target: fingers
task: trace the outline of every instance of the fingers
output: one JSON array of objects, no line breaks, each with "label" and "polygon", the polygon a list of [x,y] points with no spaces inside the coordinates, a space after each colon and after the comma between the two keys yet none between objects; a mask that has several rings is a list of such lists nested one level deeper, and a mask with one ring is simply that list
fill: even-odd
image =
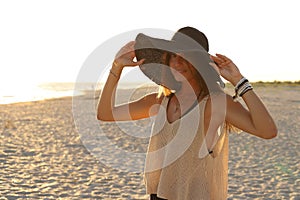
[{"label": "fingers", "polygon": [[131,41],[129,42],[123,46],[120,50],[120,52],[122,52],[124,54],[129,52],[134,51],[134,49],[135,41]]},{"label": "fingers", "polygon": [[135,51],[134,49],[135,41],[130,41],[120,49],[118,53],[116,54],[115,59],[115,63],[118,63],[116,64],[123,67],[128,66],[135,66],[143,64],[143,63],[145,60],[146,59],[142,59],[140,60],[135,62],[134,60],[135,56]]},{"label": "fingers", "polygon": [[135,58],[134,47],[135,41],[131,41],[129,42],[120,49],[117,53],[115,57],[116,58],[125,57],[123,56],[127,57],[128,57],[128,56],[133,58],[134,56]]},{"label": "fingers", "polygon": [[135,41],[131,41],[127,43],[123,48],[126,50],[132,50],[130,51],[134,50],[134,47]]},{"label": "fingers", "polygon": [[224,60],[231,60],[229,58],[224,55],[220,54],[216,54],[216,56]]},{"label": "fingers", "polygon": [[215,63],[220,64],[224,61],[220,58],[215,56],[213,56],[211,55],[210,57]]},{"label": "fingers", "polygon": [[229,65],[229,64],[233,62],[227,57],[221,54],[216,54],[216,56],[212,56],[212,55],[210,56],[213,61],[220,67],[225,67]]},{"label": "fingers", "polygon": [[223,65],[227,65],[231,63],[232,62],[231,59],[230,59],[224,55],[218,54],[215,55],[222,60],[223,64]]},{"label": "fingers", "polygon": [[135,43],[135,41],[131,41],[127,43],[124,47],[125,48],[129,48],[134,47]]},{"label": "fingers", "polygon": [[138,66],[142,64],[144,64],[142,63],[146,60],[145,59],[141,59],[141,60],[134,62],[136,61],[131,60],[126,63],[125,66]]},{"label": "fingers", "polygon": [[144,59],[142,59],[140,60],[134,63],[137,65],[135,66],[139,65],[144,64],[142,63],[146,60]]},{"label": "fingers", "polygon": [[122,47],[122,52],[124,53],[133,52],[134,51],[134,47],[135,41],[132,41],[126,44],[126,45]]}]

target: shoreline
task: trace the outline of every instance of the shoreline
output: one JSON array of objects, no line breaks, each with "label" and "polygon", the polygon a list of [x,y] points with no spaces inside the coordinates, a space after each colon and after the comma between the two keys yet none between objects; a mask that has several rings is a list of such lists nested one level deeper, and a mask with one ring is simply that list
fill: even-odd
[{"label": "shoreline", "polygon": [[[44,83],[40,83],[32,87],[33,91],[32,95],[30,88],[26,88],[25,94],[23,90],[20,95],[17,93],[8,92],[4,93],[0,97],[0,105],[5,105],[9,104],[27,102],[38,101],[75,96],[73,92],[78,93],[76,96],[85,94],[83,93],[87,91],[91,92],[98,91],[101,85],[103,88],[103,83],[81,83],[71,82],[46,82]],[[300,80],[290,81],[278,81],[256,81],[250,83],[255,87],[296,87],[300,86]],[[132,89],[136,87],[141,88],[146,86],[151,87],[157,87],[157,85],[153,83],[149,80],[148,82],[122,82],[122,80],[118,86],[118,90]],[[226,89],[231,89],[234,87],[225,80]]]},{"label": "shoreline", "polygon": [[[93,96],[98,98],[100,93],[100,90],[82,90],[76,95],[64,95],[56,97],[48,97],[35,100],[19,101],[17,101],[9,103],[0,103],[0,105],[6,105],[17,104],[28,103],[32,102],[32,103],[36,102],[47,101],[52,100],[69,98],[80,97],[87,97],[89,98]],[[293,81],[288,81],[280,82],[282,81],[268,82],[264,82],[261,81],[257,82],[253,82],[251,83],[256,91],[256,89],[257,89],[261,90],[262,88],[277,89],[299,89],[300,91],[300,81],[296,81],[292,82]],[[121,88],[117,90],[120,91],[124,91],[147,90],[147,88],[150,92],[157,91],[157,86],[150,85],[149,87],[131,88]],[[232,84],[226,83],[225,90],[225,92],[229,93],[229,94],[234,92]]]}]

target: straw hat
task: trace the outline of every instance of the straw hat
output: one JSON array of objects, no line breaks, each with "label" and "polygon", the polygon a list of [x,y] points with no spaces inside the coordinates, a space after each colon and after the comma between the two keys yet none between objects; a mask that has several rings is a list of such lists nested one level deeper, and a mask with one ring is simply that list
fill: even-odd
[{"label": "straw hat", "polygon": [[145,58],[144,63],[140,67],[141,71],[156,84],[164,86],[172,90],[176,90],[180,88],[180,83],[176,81],[169,67],[166,62],[167,60],[167,55],[171,53],[180,53],[181,56],[195,67],[205,82],[209,90],[211,91],[220,86],[224,87],[224,84],[219,75],[216,71],[209,63],[213,62],[210,58],[208,53],[209,47],[208,41],[205,35],[197,29],[190,27],[185,27],[178,30],[174,35],[171,40],[167,40],[148,36],[142,33],[138,34],[135,40],[135,52],[137,60]]}]

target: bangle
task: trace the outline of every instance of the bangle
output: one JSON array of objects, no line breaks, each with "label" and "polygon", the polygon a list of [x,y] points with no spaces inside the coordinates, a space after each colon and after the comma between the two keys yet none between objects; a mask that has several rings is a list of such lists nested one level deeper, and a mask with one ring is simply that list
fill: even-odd
[{"label": "bangle", "polygon": [[236,85],[235,88],[235,95],[233,97],[234,101],[237,101],[238,97],[242,97],[244,94],[250,90],[254,89],[253,88],[252,86],[247,79],[243,77]]},{"label": "bangle", "polygon": [[246,82],[237,89],[236,91],[238,95],[239,97],[240,95],[246,88],[251,86],[249,82],[248,81]]},{"label": "bangle", "polygon": [[250,82],[245,78],[244,77],[236,84],[235,88],[235,92],[236,91],[247,82]]},{"label": "bangle", "polygon": [[116,78],[118,79],[119,77],[111,70],[110,69],[110,74],[111,74]]},{"label": "bangle", "polygon": [[237,87],[245,80],[247,79],[244,77],[242,77],[238,82],[235,87]]},{"label": "bangle", "polygon": [[239,96],[241,97],[247,92],[253,89],[254,88],[250,85],[251,86],[246,87],[240,94]]}]

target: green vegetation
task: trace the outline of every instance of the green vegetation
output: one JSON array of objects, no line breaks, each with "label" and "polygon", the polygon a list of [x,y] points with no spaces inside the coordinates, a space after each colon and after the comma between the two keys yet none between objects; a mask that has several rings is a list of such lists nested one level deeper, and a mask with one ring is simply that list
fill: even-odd
[{"label": "green vegetation", "polygon": [[[274,87],[279,86],[300,86],[300,80],[296,81],[278,81],[274,80],[276,81],[263,81],[251,82],[252,85],[256,87],[261,86],[276,86]],[[225,83],[227,88],[232,88],[233,86],[228,82]]]},{"label": "green vegetation", "polygon": [[261,81],[250,83],[254,86],[299,86],[300,84],[300,80],[296,81],[275,81],[277,80],[268,82]]}]

